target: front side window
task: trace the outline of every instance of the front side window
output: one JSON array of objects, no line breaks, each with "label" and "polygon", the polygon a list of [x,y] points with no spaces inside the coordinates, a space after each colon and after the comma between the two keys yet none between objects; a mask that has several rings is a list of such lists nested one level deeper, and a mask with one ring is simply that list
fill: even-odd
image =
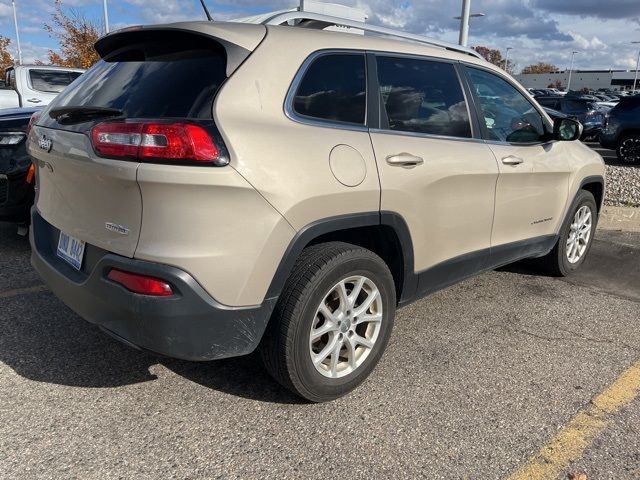
[{"label": "front side window", "polygon": [[541,115],[525,97],[517,89],[504,79],[483,70],[467,68],[471,82],[479,101],[482,115],[489,140],[513,143],[532,143],[541,141],[545,135],[544,121]]},{"label": "front side window", "polygon": [[386,112],[386,122],[383,117],[383,127],[389,130],[468,138],[472,136],[468,110],[460,83],[453,64],[426,60],[407,58],[377,57],[377,65],[381,99],[383,104],[383,116]]},{"label": "front side window", "polygon": [[364,54],[335,53],[323,55],[314,60],[306,71],[296,92],[293,102],[293,109],[298,115],[327,121],[361,125],[365,125],[366,105],[366,71]]}]

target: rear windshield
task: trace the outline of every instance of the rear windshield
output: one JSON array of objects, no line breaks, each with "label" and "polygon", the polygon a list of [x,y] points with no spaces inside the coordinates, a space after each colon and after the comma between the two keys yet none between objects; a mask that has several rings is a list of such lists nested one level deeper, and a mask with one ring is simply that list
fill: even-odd
[{"label": "rear windshield", "polygon": [[30,69],[29,72],[29,76],[32,89],[42,92],[51,93],[60,93],[72,82],[81,75],[81,72],[75,72],[52,70]]},{"label": "rear windshield", "polygon": [[90,106],[111,108],[121,110],[126,118],[189,118],[212,119],[212,105],[217,91],[226,77],[226,53],[218,43],[201,37],[179,38],[170,35],[171,40],[156,41],[128,46],[107,56],[88,71],[83,76],[71,89],[67,90],[54,101],[55,107],[74,106]]}]

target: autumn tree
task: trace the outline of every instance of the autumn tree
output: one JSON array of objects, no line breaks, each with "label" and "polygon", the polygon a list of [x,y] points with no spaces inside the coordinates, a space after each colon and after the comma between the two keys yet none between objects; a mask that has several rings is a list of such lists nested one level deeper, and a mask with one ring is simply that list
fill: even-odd
[{"label": "autumn tree", "polygon": [[63,11],[61,0],[55,0],[55,11],[52,17],[52,23],[45,23],[44,28],[52,38],[57,39],[60,45],[60,53],[50,50],[48,54],[49,62],[54,65],[79,68],[89,68],[100,59],[93,46],[100,36],[102,28],[99,24],[88,19],[73,9],[68,14]]},{"label": "autumn tree", "polygon": [[547,63],[543,62],[540,62],[524,67],[521,73],[524,74],[540,74],[558,72],[558,67],[552,64]]},{"label": "autumn tree", "polygon": [[508,73],[513,74],[515,70],[515,63],[510,60],[507,61],[507,65],[505,65],[505,60],[502,55],[500,51],[496,49],[491,49],[487,47],[483,46],[475,46],[474,49],[477,52],[486,60],[491,63],[501,68],[505,69]]},{"label": "autumn tree", "polygon": [[9,51],[8,48],[11,42],[9,38],[0,35],[0,77],[3,76],[6,69],[14,65],[14,61],[13,57]]}]

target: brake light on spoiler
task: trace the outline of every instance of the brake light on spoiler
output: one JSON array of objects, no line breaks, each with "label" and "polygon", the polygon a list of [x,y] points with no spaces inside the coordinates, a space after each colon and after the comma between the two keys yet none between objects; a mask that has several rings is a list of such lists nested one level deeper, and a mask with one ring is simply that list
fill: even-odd
[{"label": "brake light on spoiler", "polygon": [[212,137],[203,126],[193,123],[180,122],[170,123],[143,121],[124,121],[120,122],[103,122],[93,127],[91,131],[91,140],[95,153],[102,157],[118,159],[131,159],[143,162],[158,163],[169,163],[222,166],[229,164],[228,158],[223,154]]}]

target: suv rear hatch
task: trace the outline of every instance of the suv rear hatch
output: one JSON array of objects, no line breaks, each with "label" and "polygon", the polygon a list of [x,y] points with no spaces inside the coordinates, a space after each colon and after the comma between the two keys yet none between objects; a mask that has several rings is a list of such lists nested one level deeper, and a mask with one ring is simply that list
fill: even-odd
[{"label": "suv rear hatch", "polygon": [[[99,40],[95,46],[102,59],[59,96],[36,120],[29,137],[29,151],[38,167],[38,186],[37,211],[49,224],[71,236],[94,246],[128,257],[133,257],[139,238],[143,212],[143,201],[136,177],[140,162],[163,163],[183,163],[187,169],[192,164],[214,167],[221,164],[226,152],[213,121],[213,103],[220,86],[260,43],[266,34],[265,26],[216,24],[207,21],[163,26],[136,27],[117,32]],[[194,144],[201,140],[204,147]]]}]

